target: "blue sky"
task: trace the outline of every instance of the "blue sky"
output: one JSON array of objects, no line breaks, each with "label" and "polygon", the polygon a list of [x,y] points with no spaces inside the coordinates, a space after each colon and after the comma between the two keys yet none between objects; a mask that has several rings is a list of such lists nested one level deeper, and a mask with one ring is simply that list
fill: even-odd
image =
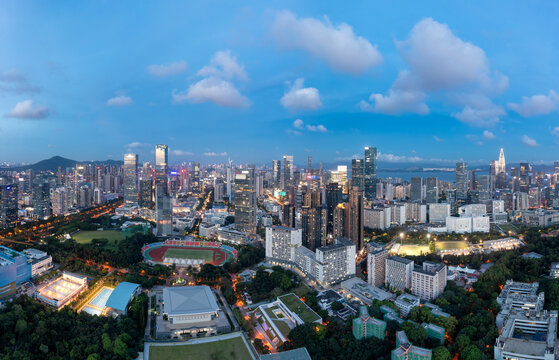
[{"label": "blue sky", "polygon": [[396,5],[378,1],[352,2],[350,7],[334,1],[308,3],[291,1],[189,2],[84,1],[80,2],[2,1],[0,9],[0,161],[33,162],[56,154],[79,160],[120,159],[126,151],[138,152],[141,161],[153,161],[153,144],[168,143],[172,162],[188,161],[221,162],[230,157],[236,162],[263,163],[290,153],[303,165],[309,153],[317,161],[331,163],[362,154],[363,145],[377,146],[382,162],[450,164],[460,158],[473,163],[495,159],[502,146],[509,161],[551,162],[559,159],[559,70],[558,1],[450,2],[446,1],[400,2]]}]

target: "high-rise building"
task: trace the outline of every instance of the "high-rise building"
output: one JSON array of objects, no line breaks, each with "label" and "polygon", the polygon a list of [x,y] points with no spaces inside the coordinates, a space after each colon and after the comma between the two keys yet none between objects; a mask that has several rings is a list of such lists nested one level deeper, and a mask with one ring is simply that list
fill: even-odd
[{"label": "high-rise building", "polygon": [[283,158],[283,163],[282,182],[282,189],[287,190],[288,187],[293,184],[294,176],[294,171],[293,156],[291,155],[284,155]]},{"label": "high-rise building", "polygon": [[0,188],[0,225],[4,228],[12,227],[16,225],[18,220],[18,185],[12,184],[2,185]]},{"label": "high-rise building", "polygon": [[273,160],[272,163],[272,177],[273,183],[275,187],[279,187],[281,184],[281,160]]},{"label": "high-rise building", "polygon": [[415,267],[412,273],[412,278],[411,289],[413,294],[426,301],[433,301],[440,295],[443,293],[447,282],[447,266],[444,264],[439,264],[425,261],[422,266],[415,266]]},{"label": "high-rise building", "polygon": [[456,162],[456,199],[462,201],[467,199],[468,179],[467,164],[464,162]]},{"label": "high-rise building", "polygon": [[168,236],[172,235],[173,225],[173,209],[171,197],[168,194],[165,184],[161,183],[157,183],[155,188],[156,208],[156,231],[158,236]]},{"label": "high-rise building", "polygon": [[124,154],[124,199],[125,205],[130,206],[138,204],[138,154]]},{"label": "high-rise building", "polygon": [[156,160],[155,169],[156,173],[155,174],[155,184],[161,184],[165,185],[158,191],[168,193],[167,183],[168,167],[168,146],[160,144],[155,146],[155,156]]},{"label": "high-rise building", "polygon": [[373,201],[376,197],[377,168],[377,147],[365,147],[364,152],[364,194],[366,201]]},{"label": "high-rise building", "polygon": [[342,189],[342,193],[347,194],[348,192],[347,168],[347,166],[343,165],[342,165],[338,165],[336,170],[332,171],[331,174],[331,182],[336,183],[337,183],[340,188]]},{"label": "high-rise building", "polygon": [[363,192],[364,190],[364,168],[363,159],[352,159],[352,177],[351,186],[355,186],[359,187],[360,191]]},{"label": "high-rise building", "polygon": [[36,217],[40,220],[44,219],[50,216],[50,184],[43,179],[37,178],[33,186],[33,212]]},{"label": "high-rise building", "polygon": [[419,203],[423,201],[423,178],[419,177],[412,177],[411,180],[410,197],[410,201]]},{"label": "high-rise building", "polygon": [[502,148],[501,148],[498,162],[495,165],[495,188],[499,189],[503,189],[507,187],[506,174],[506,166],[504,152]]},{"label": "high-rise building", "polygon": [[266,241],[265,239],[266,258],[270,263],[281,265],[289,265],[295,261],[295,250],[300,246],[302,246],[302,230],[294,228],[281,226],[266,227]]},{"label": "high-rise building", "polygon": [[352,187],[349,196],[348,206],[346,209],[345,233],[347,238],[351,240],[355,245],[358,252],[363,248],[363,231],[364,227],[363,218],[364,213],[363,198],[362,192],[360,191],[358,187]]},{"label": "high-rise building", "polygon": [[487,201],[491,199],[492,198],[491,193],[491,179],[490,175],[484,174],[478,176],[477,183],[477,188],[479,200],[481,202]]},{"label": "high-rise building", "polygon": [[385,272],[386,260],[388,256],[388,251],[382,247],[375,247],[370,244],[368,246],[367,261],[368,283],[374,286],[382,286],[385,281]]},{"label": "high-rise building", "polygon": [[396,256],[391,256],[386,258],[385,269],[385,283],[389,286],[402,291],[406,290],[411,288],[412,272],[414,268],[414,261]]},{"label": "high-rise building", "polygon": [[235,226],[238,231],[250,233],[255,233],[256,229],[256,197],[255,188],[254,167],[243,170],[235,175],[234,192],[235,218]]},{"label": "high-rise building", "polygon": [[58,187],[51,192],[51,196],[52,210],[54,216],[58,216],[63,215],[68,212],[68,193],[66,187]]},{"label": "high-rise building", "polygon": [[227,197],[229,202],[231,203],[232,201],[232,187],[234,178],[234,174],[233,165],[231,159],[228,160],[227,169],[227,174],[226,172],[227,180]]},{"label": "high-rise building", "polygon": [[427,204],[438,203],[439,195],[439,191],[437,178],[435,177],[428,177],[426,180],[426,202]]},{"label": "high-rise building", "polygon": [[155,205],[154,201],[153,182],[154,181],[150,178],[146,179],[141,179],[139,182],[139,196],[138,205],[142,208],[154,209]]}]

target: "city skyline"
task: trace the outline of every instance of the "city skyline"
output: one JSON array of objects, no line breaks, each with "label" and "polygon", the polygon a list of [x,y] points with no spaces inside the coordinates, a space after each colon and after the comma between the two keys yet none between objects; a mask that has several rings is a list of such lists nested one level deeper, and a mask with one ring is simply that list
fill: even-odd
[{"label": "city skyline", "polygon": [[[67,3],[55,12],[42,3],[3,3],[1,31],[10,35],[0,39],[0,46],[8,55],[0,59],[0,129],[2,161],[30,163],[55,155],[82,160],[121,159],[124,153],[138,153],[141,159],[151,157],[154,144],[168,143],[170,163],[183,161],[220,162],[230,157],[236,162],[264,162],[291,153],[296,160],[312,155],[316,162],[341,161],[359,153],[365,145],[379,148],[379,162],[411,163],[489,162],[488,156],[504,146],[512,162],[552,163],[557,144],[555,118],[559,102],[556,83],[558,53],[549,29],[555,26],[551,17],[536,16],[543,11],[523,4],[513,7],[502,1],[485,7],[482,14],[471,4],[454,5],[451,12],[439,1],[429,1],[421,10],[363,3],[355,5],[361,11],[339,9],[333,2],[317,6],[293,3],[271,3],[265,6],[252,1],[242,7],[222,6],[209,21],[202,22],[197,15],[210,11],[208,4],[157,4],[157,17],[148,16],[155,10],[149,5],[139,5],[136,12],[142,21],[125,17],[127,2],[87,8]],[[436,58],[440,72],[430,72],[421,61],[430,62]],[[546,13],[556,13],[558,4],[548,3]],[[312,36],[333,41],[315,43]],[[210,140],[193,134],[207,132]],[[437,44],[427,48],[421,44]]]}]

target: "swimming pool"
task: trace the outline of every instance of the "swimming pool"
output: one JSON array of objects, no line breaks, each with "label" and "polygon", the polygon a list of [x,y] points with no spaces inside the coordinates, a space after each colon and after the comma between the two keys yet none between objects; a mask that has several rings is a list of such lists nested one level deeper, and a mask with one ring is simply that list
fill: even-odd
[{"label": "swimming pool", "polygon": [[103,312],[98,309],[93,308],[89,306],[85,306],[82,310],[82,311],[92,315],[98,315],[98,316]]},{"label": "swimming pool", "polygon": [[95,307],[104,308],[108,299],[111,294],[113,290],[113,289],[108,288],[104,288],[94,299],[89,302],[89,304],[95,306]]}]

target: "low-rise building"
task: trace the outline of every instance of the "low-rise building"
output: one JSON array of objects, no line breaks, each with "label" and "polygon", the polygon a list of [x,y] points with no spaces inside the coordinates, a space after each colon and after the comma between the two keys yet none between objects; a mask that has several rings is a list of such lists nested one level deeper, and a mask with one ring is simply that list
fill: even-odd
[{"label": "low-rise building", "polygon": [[559,278],[559,262],[554,262],[556,263],[552,263],[550,267],[550,277],[554,279],[555,279]]},{"label": "low-rise building", "polygon": [[347,296],[356,298],[363,303],[367,305],[371,305],[375,299],[380,301],[389,300],[394,298],[393,294],[387,291],[381,289],[377,287],[373,286],[361,279],[356,277],[353,277],[341,283],[342,292]]},{"label": "low-rise building", "polygon": [[420,306],[420,298],[416,296],[408,294],[402,294],[395,300],[395,304],[398,308],[402,317],[406,317],[414,307],[416,307]]},{"label": "low-rise building", "polygon": [[75,299],[80,294],[87,289],[87,277],[82,275],[65,272],[61,276],[43,286],[35,292],[34,297],[39,300],[58,309],[62,308]]},{"label": "low-rise building", "polygon": [[398,331],[396,334],[396,348],[392,352],[392,360],[430,360],[432,357],[432,352],[431,350],[415,346],[410,343],[404,331]]},{"label": "low-rise building", "polygon": [[422,326],[426,331],[429,338],[432,338],[436,340],[442,345],[444,344],[446,332],[444,328],[434,324],[430,323],[423,323]]},{"label": "low-rise building", "polygon": [[378,339],[384,340],[385,336],[386,328],[386,323],[383,321],[370,316],[366,306],[361,306],[359,316],[353,320],[352,328],[353,336],[358,340],[374,337]]}]

